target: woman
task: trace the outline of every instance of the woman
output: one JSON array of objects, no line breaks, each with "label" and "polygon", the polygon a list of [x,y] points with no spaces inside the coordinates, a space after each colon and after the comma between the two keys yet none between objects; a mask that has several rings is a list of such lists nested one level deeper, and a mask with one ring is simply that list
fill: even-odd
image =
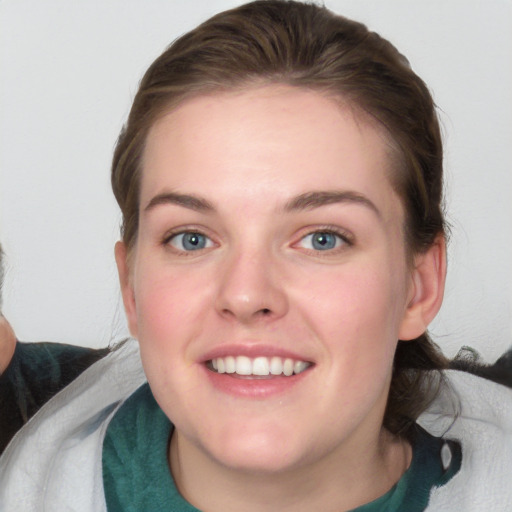
[{"label": "woman", "polygon": [[[507,389],[463,375],[442,376],[447,363],[429,339],[425,330],[441,306],[446,268],[444,223],[442,212],[442,146],[435,109],[428,90],[393,46],[361,25],[313,5],[272,0],[252,3],[216,16],[175,42],[146,72],[113,156],[112,185],[123,214],[122,241],[116,245],[116,258],[130,331],[139,342],[143,374],[136,345],[129,343],[98,362],[43,408],[8,447],[1,461],[0,506],[9,509],[121,510],[454,510],[508,510],[512,499],[501,478],[511,461],[502,451],[512,424],[509,413],[495,409],[479,410],[479,401],[498,404],[511,397]],[[500,470],[489,480],[486,461],[499,460]],[[493,416],[493,427],[478,431],[481,420]],[[457,393],[461,395],[461,413],[456,417]],[[471,402],[464,401],[471,388]]]}]

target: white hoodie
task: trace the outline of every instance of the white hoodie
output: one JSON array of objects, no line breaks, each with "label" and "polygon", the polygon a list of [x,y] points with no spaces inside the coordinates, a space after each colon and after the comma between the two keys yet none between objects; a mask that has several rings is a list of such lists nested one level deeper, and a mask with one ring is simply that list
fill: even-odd
[{"label": "white hoodie", "polygon": [[[123,401],[146,381],[141,365],[137,342],[131,341],[93,365],[45,405],[15,436],[0,459],[0,512],[106,512],[102,474],[102,444],[109,422]],[[452,393],[442,393],[430,409],[420,417],[419,423],[433,435],[455,440],[462,444],[462,465],[460,470],[446,485],[433,489],[427,512],[512,512],[512,390],[486,380],[459,371],[447,371],[446,375],[453,392],[460,397],[460,416],[453,422],[454,404]]]}]

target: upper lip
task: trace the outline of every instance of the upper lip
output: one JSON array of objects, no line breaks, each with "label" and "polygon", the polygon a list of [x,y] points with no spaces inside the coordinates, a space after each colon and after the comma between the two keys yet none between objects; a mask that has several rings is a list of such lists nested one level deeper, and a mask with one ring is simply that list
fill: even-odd
[{"label": "upper lip", "polygon": [[206,362],[216,358],[223,358],[229,356],[245,356],[250,358],[263,357],[280,357],[285,359],[288,358],[297,361],[303,361],[313,363],[312,358],[304,354],[300,354],[292,350],[285,349],[278,346],[263,344],[254,344],[240,343],[238,344],[229,344],[216,347],[205,353],[201,358],[202,362]]}]

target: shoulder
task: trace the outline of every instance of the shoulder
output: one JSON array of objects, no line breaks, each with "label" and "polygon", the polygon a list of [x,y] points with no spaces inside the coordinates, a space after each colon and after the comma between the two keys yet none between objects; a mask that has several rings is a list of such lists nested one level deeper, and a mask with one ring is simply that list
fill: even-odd
[{"label": "shoulder", "polygon": [[467,371],[449,370],[445,373],[446,379],[439,397],[419,419],[419,423],[431,433],[460,443],[462,451],[462,462],[460,471],[448,484],[433,491],[428,510],[447,511],[458,509],[468,511],[492,510],[498,512],[512,510],[512,489],[509,482],[512,469],[512,389],[504,385]]},{"label": "shoulder", "polygon": [[[53,510],[67,508],[78,511],[104,510],[104,502],[101,463],[102,445],[109,422],[120,404],[145,382],[145,377],[141,366],[137,343],[133,341],[110,353],[87,369],[42,408],[23,428],[9,445],[0,459],[0,509],[36,511],[43,509]],[[62,475],[66,475],[66,485],[62,486]]]},{"label": "shoulder", "polygon": [[39,409],[43,405],[91,365],[106,355],[110,349],[103,349],[97,350],[89,348],[57,343],[25,343],[17,342],[14,354],[6,370],[0,377],[0,454],[11,438]]}]

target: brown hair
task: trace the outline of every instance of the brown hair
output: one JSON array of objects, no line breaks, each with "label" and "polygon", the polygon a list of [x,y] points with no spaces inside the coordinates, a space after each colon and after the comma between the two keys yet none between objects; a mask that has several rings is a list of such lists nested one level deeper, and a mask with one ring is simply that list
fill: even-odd
[{"label": "brown hair", "polygon": [[[247,85],[278,83],[320,91],[339,98],[371,116],[385,128],[395,149],[393,185],[403,202],[406,214],[406,244],[410,254],[426,251],[434,242],[436,237],[445,233],[442,209],[442,142],[434,103],[426,85],[412,70],[407,60],[387,41],[361,24],[337,15],[320,6],[285,0],[259,0],[216,15],[174,42],[148,69],[141,82],[126,124],[121,133],[114,154],[112,169],[112,186],[123,215],[122,236],[129,250],[135,245],[138,227],[140,178],[146,136],[156,120],[187,98],[216,91],[238,89]],[[398,343],[384,426],[396,434],[410,434],[415,420],[436,395],[442,373],[426,371],[445,368],[447,362],[426,333],[417,339]]]}]

